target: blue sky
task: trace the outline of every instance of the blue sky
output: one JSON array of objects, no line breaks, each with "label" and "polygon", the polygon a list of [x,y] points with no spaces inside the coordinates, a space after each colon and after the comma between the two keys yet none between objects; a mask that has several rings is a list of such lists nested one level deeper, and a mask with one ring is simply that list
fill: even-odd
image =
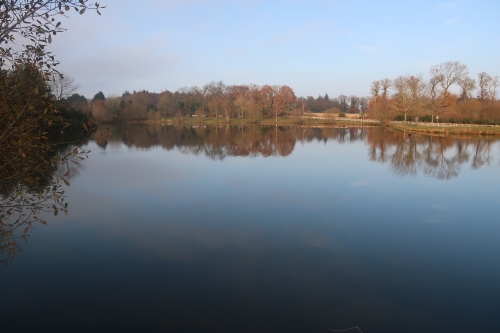
[{"label": "blue sky", "polygon": [[316,96],[327,93],[333,98],[341,94],[363,96],[369,94],[370,83],[374,80],[408,74],[427,74],[431,65],[457,60],[467,65],[473,79],[483,70],[492,75],[500,75],[499,49],[500,41],[500,0],[486,0],[446,2],[423,0],[418,1],[392,0],[307,0],[258,1],[192,0],[157,1],[101,0],[102,16],[89,12],[62,20],[68,31],[55,37],[51,49],[61,62],[60,70],[75,79],[81,86],[80,92],[90,98],[100,89],[107,95],[142,89],[159,92],[165,89],[173,91],[185,86],[201,86],[209,82],[222,80],[227,84],[275,84],[292,86],[297,96]]}]

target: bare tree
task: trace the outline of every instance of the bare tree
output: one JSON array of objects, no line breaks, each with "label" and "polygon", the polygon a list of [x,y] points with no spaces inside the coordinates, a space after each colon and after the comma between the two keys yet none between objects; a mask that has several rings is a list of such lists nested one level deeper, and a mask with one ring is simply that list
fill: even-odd
[{"label": "bare tree", "polygon": [[148,111],[154,110],[155,106],[155,100],[153,94],[146,91],[142,91],[138,92],[134,92],[126,97],[127,100],[123,104],[124,107],[122,113],[125,119],[132,120],[140,120],[147,119]]},{"label": "bare tree", "polygon": [[359,108],[362,114],[365,114],[368,109],[369,101],[369,97],[360,97],[359,100]]},{"label": "bare tree", "polygon": [[158,101],[158,110],[162,113],[163,117],[165,117],[166,118],[168,114],[173,114],[173,95],[170,91],[165,91],[160,94]]},{"label": "bare tree", "polygon": [[478,93],[478,97],[481,101],[485,102],[490,101],[491,104],[496,100],[497,90],[500,83],[500,77],[498,76],[492,77],[485,72],[478,73],[478,86],[479,88]]},{"label": "bare tree", "polygon": [[350,104],[349,111],[352,113],[359,113],[359,109],[358,107],[359,103],[359,99],[357,96],[353,95],[351,96],[349,96]]},{"label": "bare tree", "polygon": [[204,113],[205,104],[205,100],[202,89],[196,86],[192,86],[189,90],[189,94],[191,95],[191,104],[192,102],[191,108],[194,113],[198,115],[203,115]]},{"label": "bare tree", "polygon": [[405,120],[406,121],[407,114],[417,116],[424,107],[426,93],[427,91],[427,85],[421,76],[401,76],[394,80],[393,85],[395,90],[394,99],[395,102],[393,107],[399,112],[404,114]]},{"label": "bare tree", "polygon": [[284,113],[286,114],[292,110],[296,105],[296,97],[293,91],[289,86],[285,85],[279,87],[278,92],[276,96],[276,106],[275,106],[277,115],[278,114]]},{"label": "bare tree", "polygon": [[453,84],[458,83],[459,80],[468,75],[468,70],[466,65],[461,63],[457,61],[450,61],[431,67],[431,77],[439,78],[440,84],[444,90],[444,95],[448,95],[448,90]]},{"label": "bare tree", "polygon": [[92,116],[96,119],[100,120],[101,121],[108,121],[110,117],[109,116],[108,110],[104,102],[104,101],[99,99],[99,100],[94,101],[92,108]]},{"label": "bare tree", "polygon": [[433,113],[440,112],[444,112],[453,109],[455,98],[449,91],[449,89],[453,84],[457,84],[466,77],[468,77],[468,70],[466,65],[456,61],[450,61],[431,67],[430,71],[432,80],[437,80],[443,91],[441,92],[442,98],[434,99]]},{"label": "bare tree", "polygon": [[386,96],[389,89],[393,86],[393,82],[389,79],[388,80],[387,78],[380,81],[381,90],[383,91],[383,95]]},{"label": "bare tree", "polygon": [[339,95],[339,97],[337,98],[338,104],[339,102],[341,112],[347,112],[348,108],[349,108],[348,103],[348,96],[341,94],[343,95]]},{"label": "bare tree", "polygon": [[395,103],[394,107],[396,111],[404,114],[404,120],[406,123],[406,116],[410,109],[410,96],[407,87],[406,81],[408,77],[400,76],[394,80],[393,85],[395,92],[394,97]]},{"label": "bare tree", "polygon": [[490,82],[488,89],[490,100],[491,104],[492,103],[496,100],[497,90],[498,87],[500,83],[500,77],[498,76],[494,76]]},{"label": "bare tree", "polygon": [[431,111],[432,121],[433,123],[435,115],[439,115],[440,111],[441,111],[442,107],[441,103],[437,100],[437,97],[439,93],[439,90],[438,85],[439,87],[441,80],[442,82],[442,78],[441,74],[437,74],[437,75],[431,77],[428,84],[430,96],[430,107]]},{"label": "bare tree", "polygon": [[221,81],[217,82],[212,82],[207,84],[203,87],[202,92],[207,101],[207,105],[210,111],[215,113],[215,119],[217,118],[220,110],[223,96],[226,90],[226,85]]},{"label": "bare tree", "polygon": [[[392,81],[389,79],[385,79],[372,82],[371,89],[372,97],[370,111],[373,118],[377,119],[382,122],[385,123],[390,120],[393,114],[392,108],[389,107],[389,101],[387,97],[388,91],[392,85]],[[382,94],[379,93],[382,91]]]},{"label": "bare tree", "polygon": [[461,88],[461,98],[464,100],[471,99],[472,97],[472,93],[476,88],[476,81],[468,76],[463,76],[463,77],[459,79],[457,83]]},{"label": "bare tree", "polygon": [[104,101],[104,105],[110,115],[118,115],[120,112],[120,108],[121,98],[116,95],[111,94],[105,97],[107,98]]},{"label": "bare tree", "polygon": [[226,92],[222,97],[220,105],[221,107],[222,114],[226,121],[230,121],[229,120],[233,111],[234,102],[231,97],[229,93]]},{"label": "bare tree", "polygon": [[80,88],[80,85],[75,83],[73,78],[66,76],[61,76],[57,74],[52,76],[52,79],[48,82],[52,93],[57,100],[66,99],[74,93]]},{"label": "bare tree", "polygon": [[277,86],[263,85],[260,90],[261,100],[262,107],[269,113],[274,113],[274,108],[276,95],[279,91],[279,87]]},{"label": "bare tree", "polygon": [[484,102],[488,100],[489,92],[489,88],[490,84],[493,79],[490,75],[485,72],[482,72],[478,74],[478,83],[479,89],[478,94],[479,92],[478,98],[482,101]]},{"label": "bare tree", "polygon": [[239,96],[235,99],[234,104],[239,111],[240,111],[240,117],[243,117],[248,103],[249,103],[249,99],[245,94]]},{"label": "bare tree", "polygon": [[181,123],[183,115],[187,115],[190,116],[191,114],[192,109],[194,100],[194,97],[192,93],[193,90],[194,89],[186,86],[177,90],[175,94],[178,98],[179,115],[180,117]]},{"label": "bare tree", "polygon": [[371,86],[370,90],[372,95],[376,100],[379,97],[380,87],[381,86],[380,81],[373,81],[371,85]]}]

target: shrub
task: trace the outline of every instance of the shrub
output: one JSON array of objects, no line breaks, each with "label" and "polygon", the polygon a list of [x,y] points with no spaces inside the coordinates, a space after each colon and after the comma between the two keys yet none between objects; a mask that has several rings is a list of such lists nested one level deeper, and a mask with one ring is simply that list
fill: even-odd
[{"label": "shrub", "polygon": [[432,120],[432,116],[430,115],[425,115],[421,117],[420,116],[420,121],[423,122],[431,122]]}]

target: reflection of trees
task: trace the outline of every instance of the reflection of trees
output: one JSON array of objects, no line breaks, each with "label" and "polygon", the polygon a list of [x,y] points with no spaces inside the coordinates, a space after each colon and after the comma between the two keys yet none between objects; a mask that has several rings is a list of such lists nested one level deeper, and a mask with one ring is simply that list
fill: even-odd
[{"label": "reflection of trees", "polygon": [[[384,127],[360,128],[325,128],[269,126],[202,126],[204,125],[185,127],[181,126],[149,125],[126,125],[119,127],[111,127],[110,146],[123,143],[128,147],[143,150],[148,150],[157,146],[167,150],[176,149],[184,154],[204,155],[215,160],[222,160],[229,156],[264,156],[287,156],[291,154],[297,142],[303,143],[312,141],[323,142],[333,141],[343,145],[365,140],[369,145],[368,156],[369,160],[384,163],[390,162],[391,170],[399,176],[413,176],[420,172],[438,179],[450,179],[458,176],[463,165],[469,162],[474,170],[491,162],[491,141],[486,139],[472,138],[454,138],[414,134],[391,130]],[[98,130],[95,135],[99,137],[104,136]],[[106,145],[101,143],[100,147],[106,150]]]},{"label": "reflection of trees", "polygon": [[391,167],[394,173],[398,175],[403,176],[416,175],[418,168],[418,164],[421,158],[421,155],[417,148],[417,141],[415,137],[411,137],[407,140],[399,140],[394,153],[391,159]]},{"label": "reflection of trees", "polygon": [[8,182],[0,183],[0,264],[8,265],[21,250],[21,241],[27,241],[31,229],[38,223],[47,224],[41,217],[45,213],[50,212],[57,216],[59,212],[68,213],[68,204],[65,200],[64,186],[69,184],[68,179],[74,177],[81,160],[89,152],[75,148],[70,148],[67,144],[60,146],[58,150],[46,155],[47,163],[28,166],[32,172],[26,177]]},{"label": "reflection of trees", "polygon": [[[144,150],[157,146],[170,150],[175,148],[185,154],[204,155],[217,160],[222,160],[228,156],[248,156],[252,157],[259,156],[287,156],[291,154],[297,141],[304,142],[333,140],[341,143],[363,140],[367,134],[367,130],[360,128],[317,128],[270,126],[193,126],[187,127],[179,126],[149,125],[126,125],[124,126],[111,128],[111,134],[112,140],[108,143],[112,146],[118,142],[123,142],[127,147]],[[95,135],[101,135],[98,130]],[[101,148],[107,148],[101,144]]]},{"label": "reflection of trees", "polygon": [[470,138],[454,138],[423,135],[388,130],[384,128],[374,128],[369,131],[367,138],[369,145],[369,159],[380,163],[391,162],[391,170],[396,174],[402,176],[414,176],[420,171],[427,175],[440,179],[447,180],[458,176],[463,164],[470,162],[473,170],[491,162],[492,158],[490,154],[492,141],[488,139]]},{"label": "reflection of trees", "polygon": [[484,165],[484,164],[488,164],[489,165],[491,161],[490,150],[491,152],[491,141],[479,141],[474,144],[473,154],[473,161],[472,165],[473,169],[478,169]]},{"label": "reflection of trees", "polygon": [[[332,128],[326,129],[294,127],[270,126],[194,126],[189,127],[177,126],[147,125],[128,125],[112,128],[110,146],[117,142],[123,142],[128,148],[149,149],[156,146],[160,146],[165,149],[170,150],[175,148],[185,154],[198,155],[202,154],[216,160],[222,160],[228,156],[262,156],[266,157],[273,156],[287,156],[291,154],[297,141],[308,142],[314,140],[320,141],[335,140],[341,142],[345,140],[354,141],[363,139],[365,131],[357,129],[336,129]],[[101,135],[97,131],[96,135]]]},{"label": "reflection of trees", "polygon": [[[450,179],[454,177],[457,177],[460,171],[461,164],[458,160],[465,162],[459,153],[449,157],[446,156],[446,152],[453,147],[453,143],[449,138],[426,136],[428,137],[424,137],[427,142],[423,142],[423,168],[424,174],[432,176],[439,179]],[[462,146],[456,152],[463,150],[463,145],[459,145]]]},{"label": "reflection of trees", "polygon": [[44,220],[39,217],[42,212],[53,212],[56,216],[60,210],[67,214],[67,204],[64,200],[64,193],[61,182],[56,181],[52,184],[35,192],[25,185],[20,184],[14,188],[10,193],[0,196],[0,264],[9,264],[21,249],[19,242],[22,240],[27,241],[28,232],[32,229],[35,223],[47,224]]}]

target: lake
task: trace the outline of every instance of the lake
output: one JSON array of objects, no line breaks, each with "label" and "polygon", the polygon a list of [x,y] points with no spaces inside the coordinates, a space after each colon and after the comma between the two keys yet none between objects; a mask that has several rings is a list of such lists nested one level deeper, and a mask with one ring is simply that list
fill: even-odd
[{"label": "lake", "polygon": [[496,139],[468,137],[454,138],[414,134],[382,128],[332,128],[209,126],[122,125],[109,127],[110,139],[104,126],[83,147],[90,150],[89,158],[71,167],[66,195],[70,214],[46,215],[47,225],[37,224],[7,267],[0,268],[2,332],[327,332],[359,326],[363,333],[390,332],[499,332],[500,286],[500,191],[498,185],[500,170],[500,143]]}]

